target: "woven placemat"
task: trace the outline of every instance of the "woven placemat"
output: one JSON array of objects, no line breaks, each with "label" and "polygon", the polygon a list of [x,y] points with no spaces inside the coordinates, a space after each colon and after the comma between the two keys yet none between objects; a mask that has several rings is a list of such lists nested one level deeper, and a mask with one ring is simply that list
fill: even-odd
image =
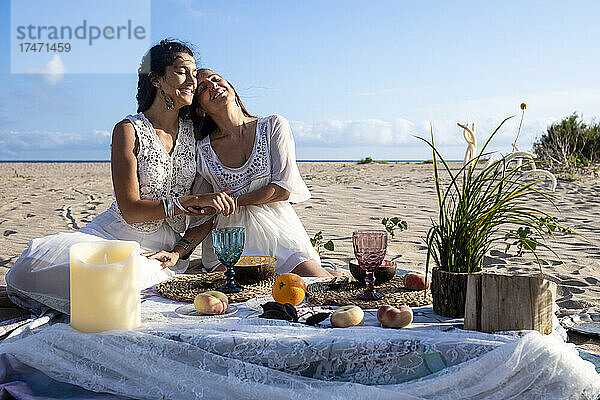
[{"label": "woven placemat", "polygon": [[344,281],[344,282],[332,284],[329,282],[319,282],[308,285],[307,290],[310,302],[315,305],[357,305],[364,309],[374,309],[387,304],[397,307],[401,305],[406,305],[412,307],[425,306],[433,303],[430,289],[424,290],[412,290],[405,288],[403,276],[395,276],[392,280],[374,288],[378,291],[386,296],[383,299],[370,301],[356,299],[353,297],[365,290],[365,285],[355,281],[351,282]]},{"label": "woven placemat", "polygon": [[[224,286],[226,280],[223,272],[213,272],[211,273],[203,273],[195,275],[185,275],[177,276],[166,281],[159,283],[156,287],[157,292],[163,297],[177,301],[190,303],[194,302],[196,295],[211,290],[218,290]],[[230,303],[244,302],[255,297],[270,295],[276,276],[267,279],[256,284],[241,286],[245,289],[239,293],[227,294]]]}]

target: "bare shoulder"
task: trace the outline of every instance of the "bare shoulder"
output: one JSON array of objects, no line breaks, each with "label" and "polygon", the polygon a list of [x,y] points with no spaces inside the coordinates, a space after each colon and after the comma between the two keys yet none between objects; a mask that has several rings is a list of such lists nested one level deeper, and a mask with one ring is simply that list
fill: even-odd
[{"label": "bare shoulder", "polygon": [[135,129],[130,121],[125,119],[116,124],[113,129],[112,142],[113,140],[113,146],[123,146],[128,147],[125,145],[129,144],[133,145],[136,141]]},{"label": "bare shoulder", "polygon": [[123,119],[114,126],[113,131],[113,139],[117,136],[125,136],[134,135],[135,133],[134,128],[131,122],[127,119]]}]

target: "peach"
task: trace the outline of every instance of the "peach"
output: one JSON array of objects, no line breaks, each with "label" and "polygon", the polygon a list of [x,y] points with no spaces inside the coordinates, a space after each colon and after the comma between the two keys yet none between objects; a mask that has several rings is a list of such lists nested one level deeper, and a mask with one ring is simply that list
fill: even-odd
[{"label": "peach", "polygon": [[388,305],[384,305],[379,308],[377,314],[377,318],[383,327],[394,328],[402,328],[408,326],[412,322],[413,318],[413,313],[410,307],[403,305],[398,308]]},{"label": "peach", "polygon": [[225,302],[225,308],[227,308],[229,303],[228,304],[228,299],[227,295],[221,292],[217,291],[209,291],[202,294],[205,294],[210,295],[216,297],[222,301],[224,304]]},{"label": "peach", "polygon": [[224,294],[217,292],[218,293],[225,297],[225,301],[216,295],[209,294],[210,292],[199,294],[195,297],[194,303],[194,307],[198,313],[211,315],[222,314],[227,310],[228,304],[228,300]]},{"label": "peach", "polygon": [[[408,273],[404,278],[404,284],[406,288],[414,290],[422,290],[426,289],[425,280],[425,276],[420,274],[414,273]],[[427,287],[429,286],[430,280],[427,283]]]},{"label": "peach", "polygon": [[333,312],[330,318],[331,323],[333,327],[344,328],[352,326],[362,325],[364,321],[364,314],[363,310],[359,307],[354,305],[348,305],[340,307]]}]

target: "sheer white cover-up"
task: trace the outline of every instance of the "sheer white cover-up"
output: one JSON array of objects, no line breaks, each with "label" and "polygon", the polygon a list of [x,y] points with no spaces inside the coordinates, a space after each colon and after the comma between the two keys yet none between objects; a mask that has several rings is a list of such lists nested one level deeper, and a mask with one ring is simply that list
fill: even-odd
[{"label": "sheer white cover-up", "polygon": [[[128,240],[140,243],[141,251],[156,251],[172,248],[186,228],[186,220],[184,215],[179,215],[174,218],[133,224],[125,222],[115,200],[107,210],[77,232],[61,233],[31,240],[27,248],[9,271],[6,277],[8,292],[14,302],[22,307],[31,309],[37,312],[41,311],[41,307],[45,306],[69,314],[69,249],[71,245],[79,242],[103,240]],[[195,141],[191,121],[180,118],[178,136],[172,153],[168,154],[162,145],[151,124],[142,113],[127,117],[133,126],[138,140],[139,148],[137,156],[137,164],[140,198],[154,200],[172,196],[188,195],[194,180],[196,167],[195,152]],[[174,276],[175,272],[182,272],[187,268],[189,261],[184,259],[171,269],[162,269],[158,261],[141,257],[140,272],[142,289],[148,287]]]},{"label": "sheer white cover-up", "polygon": [[[254,191],[271,183],[277,184],[290,192],[290,200],[260,205],[242,206],[232,215],[226,217],[221,215],[215,216],[214,227],[238,226],[245,227],[245,245],[243,255],[267,255],[277,257],[277,273],[291,272],[299,263],[312,259],[320,263],[320,259],[310,242],[308,235],[290,203],[297,203],[310,199],[310,193],[298,170],[296,162],[294,141],[288,121],[278,114],[258,119],[252,152],[246,163],[238,168],[231,168],[221,162],[212,147],[208,136],[197,143],[197,165],[198,173],[193,189],[194,194],[218,191],[233,190],[236,196]],[[219,262],[214,252],[211,234],[202,243],[202,263],[209,270],[215,268]],[[209,217],[193,217],[189,226],[196,226],[208,220]]]},{"label": "sheer white cover-up", "polygon": [[200,322],[177,317],[174,311],[181,303],[150,299],[142,304],[143,327],[134,331],[115,331],[92,335],[80,333],[63,324],[57,324],[25,337],[10,339],[0,344],[0,353],[14,356],[20,362],[43,372],[54,380],[70,383],[93,391],[144,399],[319,399],[579,399],[596,399],[600,392],[600,378],[592,364],[581,359],[573,345],[564,343],[558,334],[543,336],[536,332],[523,332],[523,336],[495,335],[454,329],[443,331],[440,326],[396,330],[380,328],[373,314],[366,313],[365,326],[342,329],[312,327],[281,321],[256,318],[256,313],[242,305],[235,316],[225,319]]}]

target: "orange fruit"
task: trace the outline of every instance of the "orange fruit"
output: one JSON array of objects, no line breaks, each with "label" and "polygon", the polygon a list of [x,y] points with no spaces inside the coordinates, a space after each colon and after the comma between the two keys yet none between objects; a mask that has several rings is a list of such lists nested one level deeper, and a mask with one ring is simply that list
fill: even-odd
[{"label": "orange fruit", "polygon": [[272,288],[272,295],[275,301],[281,304],[289,303],[295,306],[302,302],[306,293],[306,285],[300,276],[293,273],[286,273],[278,276],[275,281]]}]

